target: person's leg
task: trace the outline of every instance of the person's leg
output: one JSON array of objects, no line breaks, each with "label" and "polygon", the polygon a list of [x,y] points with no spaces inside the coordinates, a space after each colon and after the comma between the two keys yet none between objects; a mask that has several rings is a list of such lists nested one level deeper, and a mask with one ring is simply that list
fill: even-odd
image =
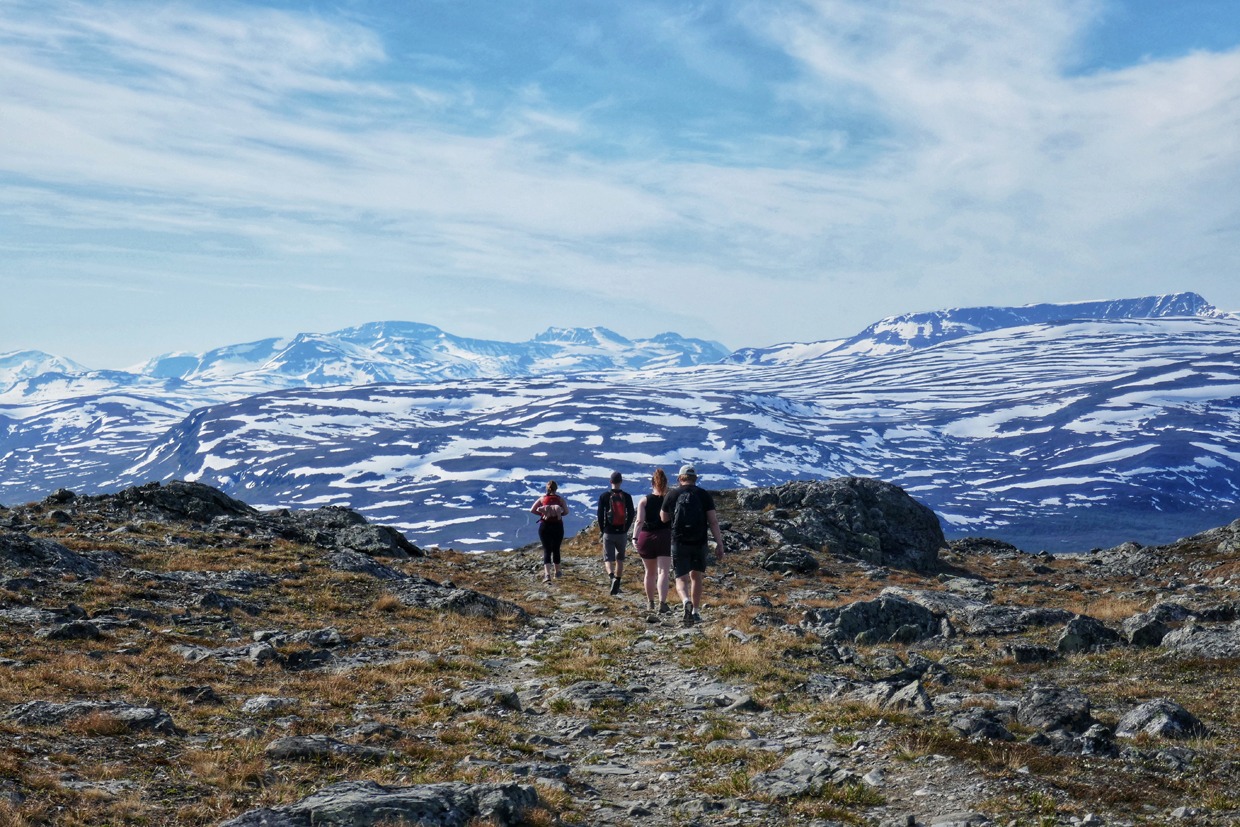
[{"label": "person's leg", "polygon": [[690,599],[695,609],[700,608],[703,588],[703,576],[701,571],[691,571],[688,579],[689,583]]},{"label": "person's leg", "polygon": [[656,569],[656,592],[658,596],[658,600],[660,604],[666,604],[669,590],[669,585],[671,560],[670,556],[662,556],[655,559]]},{"label": "person's leg", "polygon": [[544,580],[549,581],[551,576],[552,538],[548,525],[545,523],[539,527],[539,534],[542,545],[543,555]]},{"label": "person's leg", "polygon": [[683,622],[685,626],[693,626],[693,611],[691,578],[693,551],[692,547],[683,546],[673,541],[671,549],[672,570],[675,576],[676,587],[683,605]]},{"label": "person's leg", "polygon": [[614,547],[611,543],[608,535],[604,533],[602,536],[603,552],[603,561],[605,570],[608,576],[609,580],[614,579],[615,575],[614,568],[615,564]]},{"label": "person's leg", "polygon": [[648,601],[652,606],[657,598],[658,567],[657,559],[642,558],[644,569],[644,590]]},{"label": "person's leg", "polygon": [[563,522],[557,523],[557,529],[552,536],[551,551],[551,562],[554,567],[554,577],[561,577],[561,550],[564,534]]}]

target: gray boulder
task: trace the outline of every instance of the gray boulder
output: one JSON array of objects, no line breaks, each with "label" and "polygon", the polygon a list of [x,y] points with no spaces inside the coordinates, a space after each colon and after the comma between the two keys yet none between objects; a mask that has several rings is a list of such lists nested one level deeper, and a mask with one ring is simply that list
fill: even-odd
[{"label": "gray boulder", "polygon": [[938,564],[938,551],[947,545],[938,518],[930,509],[912,498],[900,487],[876,479],[855,477],[841,477],[826,481],[797,481],[773,487],[741,491],[737,501],[743,509],[766,512],[760,520],[767,528],[776,532],[789,544],[824,550],[834,554],[858,558],[876,565],[929,570]]},{"label": "gray boulder", "polygon": [[632,699],[632,694],[623,688],[610,683],[595,681],[580,681],[558,692],[550,698],[550,703],[567,703],[580,710],[589,710],[597,706],[610,704],[621,705],[628,704]]},{"label": "gray boulder", "polygon": [[884,593],[874,600],[854,602],[838,609],[819,611],[818,622],[829,626],[828,636],[848,642],[875,643],[892,641],[909,642],[931,638],[943,631],[943,618],[925,607],[897,595]]},{"label": "gray boulder", "polygon": [[264,751],[269,758],[280,760],[320,761],[331,760],[352,760],[381,762],[393,757],[395,753],[386,749],[348,744],[325,735],[284,736],[269,744]]},{"label": "gray boulder", "polygon": [[1019,723],[1044,731],[1054,731],[1061,730],[1072,733],[1084,733],[1095,723],[1092,718],[1090,703],[1084,694],[1075,689],[1063,689],[1051,686],[1039,685],[1034,687],[1021,698],[1017,705],[1016,716]]},{"label": "gray boulder", "polygon": [[203,523],[207,523],[218,517],[247,517],[257,515],[258,511],[244,502],[232,498],[215,488],[200,483],[176,480],[163,484],[154,482],[141,486],[126,489],[115,495],[82,498],[83,502],[92,503],[107,502],[125,510],[144,517],[180,519]]},{"label": "gray boulder", "polygon": [[918,680],[910,683],[894,692],[882,705],[883,709],[924,713],[933,712],[933,703],[922,682]]},{"label": "gray boulder", "polygon": [[83,556],[51,540],[30,537],[21,532],[0,531],[0,570],[27,573],[37,573],[44,576],[66,574],[91,578],[98,576],[101,571],[100,566]]},{"label": "gray boulder", "polygon": [[1121,626],[1121,635],[1131,645],[1145,648],[1159,646],[1170,631],[1170,627],[1153,612],[1144,612],[1130,617],[1124,620]]},{"label": "gray boulder", "polygon": [[819,568],[819,563],[812,553],[805,549],[791,546],[784,546],[764,557],[759,565],[767,571],[781,572],[790,571],[805,574],[815,571]]},{"label": "gray boulder", "polygon": [[457,706],[469,709],[473,709],[485,707],[498,707],[520,712],[522,709],[521,702],[517,693],[512,686],[507,686],[491,684],[474,684],[465,687],[452,695],[452,702]]},{"label": "gray boulder", "polygon": [[1069,654],[1095,651],[1115,645],[1120,641],[1120,635],[1096,619],[1085,615],[1077,615],[1065,627],[1057,641],[1057,651],[1062,654]]},{"label": "gray boulder", "polygon": [[1212,659],[1225,659],[1240,658],[1240,621],[1227,624],[1201,624],[1195,621],[1191,621],[1180,628],[1166,634],[1161,641],[1161,647],[1178,655],[1191,656]]},{"label": "gray boulder", "polygon": [[976,597],[942,591],[919,590],[893,586],[884,588],[882,595],[900,597],[915,603],[937,614],[945,615],[954,628],[972,635],[1005,635],[1018,633],[1032,627],[1043,627],[1069,623],[1076,615],[1065,610],[1039,607],[1027,607],[996,605]]},{"label": "gray boulder", "polygon": [[289,697],[280,697],[265,695],[260,695],[246,700],[242,707],[242,712],[248,715],[265,715],[282,713],[297,707],[301,703],[297,698]]},{"label": "gray boulder", "polygon": [[389,526],[369,525],[351,526],[341,530],[336,535],[336,543],[337,547],[373,556],[403,559],[422,555],[422,551],[407,540],[404,535]]},{"label": "gray boulder", "polygon": [[292,805],[255,810],[223,823],[220,827],[369,827],[394,824],[407,824],[411,827],[463,827],[473,824],[485,823],[501,827],[513,827],[524,822],[525,814],[539,804],[538,794],[533,786],[514,784],[469,784],[456,782],[407,787],[386,787],[370,781],[345,781],[327,787]]},{"label": "gray boulder", "polygon": [[972,739],[985,739],[1009,742],[1014,740],[1014,736],[1001,721],[999,715],[995,711],[981,708],[973,708],[962,712],[952,717],[949,726],[963,736]]},{"label": "gray boulder", "polygon": [[329,554],[326,559],[329,565],[333,570],[363,574],[381,580],[398,580],[405,579],[406,575],[377,561],[370,555],[361,552],[348,549],[342,549]]},{"label": "gray boulder", "polygon": [[404,605],[458,613],[462,615],[481,617],[510,617],[525,618],[529,614],[517,604],[472,590],[442,585],[426,578],[411,576],[394,584],[391,591]]},{"label": "gray boulder", "polygon": [[88,621],[76,620],[66,623],[38,630],[34,633],[36,638],[48,640],[101,640],[104,636],[98,626]]},{"label": "gray boulder", "polygon": [[1155,699],[1144,703],[1125,714],[1118,723],[1115,734],[1119,737],[1132,738],[1142,734],[1162,738],[1176,738],[1203,737],[1208,734],[1207,729],[1199,720],[1180,705],[1169,699]]},{"label": "gray boulder", "polygon": [[184,734],[173,722],[169,714],[158,708],[138,706],[118,701],[83,701],[62,704],[39,700],[19,704],[2,717],[6,720],[11,720],[25,726],[62,726],[69,722],[91,716],[97,717],[102,724],[104,719],[116,725],[118,729],[127,732],[154,732],[166,735]]},{"label": "gray boulder", "polygon": [[836,755],[822,748],[803,748],[790,754],[779,768],[756,775],[750,782],[753,788],[762,790],[766,795],[776,799],[793,798],[809,794],[828,783],[842,771]]}]

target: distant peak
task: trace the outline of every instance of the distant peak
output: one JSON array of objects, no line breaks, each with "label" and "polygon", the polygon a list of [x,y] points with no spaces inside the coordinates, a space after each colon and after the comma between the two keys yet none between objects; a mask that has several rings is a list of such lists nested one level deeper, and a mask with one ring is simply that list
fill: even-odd
[{"label": "distant peak", "polygon": [[544,343],[598,344],[605,341],[624,344],[630,342],[626,338],[606,328],[601,327],[581,328],[566,328],[550,327],[545,331],[535,336],[532,341]]}]

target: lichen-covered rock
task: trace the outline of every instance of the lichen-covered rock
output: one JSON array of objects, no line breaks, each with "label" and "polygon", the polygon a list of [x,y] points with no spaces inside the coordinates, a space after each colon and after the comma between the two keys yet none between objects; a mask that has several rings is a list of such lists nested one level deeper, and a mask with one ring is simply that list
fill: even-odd
[{"label": "lichen-covered rock", "polygon": [[943,630],[942,617],[924,607],[902,597],[883,593],[876,600],[855,602],[840,608],[818,612],[818,622],[826,625],[829,636],[839,640],[864,643],[899,642],[911,642],[930,638],[940,634]]},{"label": "lichen-covered rock", "polygon": [[82,502],[88,503],[108,499],[116,506],[142,516],[154,518],[174,518],[206,523],[218,517],[231,516],[251,516],[259,513],[252,506],[228,496],[219,490],[200,483],[175,480],[163,484],[156,482],[123,490],[119,494],[102,497],[82,498]]},{"label": "lichen-covered rock", "polygon": [[1096,619],[1083,615],[1078,615],[1067,624],[1058,639],[1056,649],[1062,654],[1091,652],[1114,645],[1120,641],[1120,635]]},{"label": "lichen-covered rock", "polygon": [[1125,714],[1118,723],[1115,734],[1119,737],[1132,738],[1142,734],[1163,738],[1176,738],[1203,737],[1208,734],[1207,729],[1199,720],[1179,704],[1169,699],[1161,698],[1144,703]]},{"label": "lichen-covered rock", "polygon": [[1089,701],[1078,689],[1036,685],[1022,697],[1017,706],[1016,716],[1019,723],[1044,731],[1062,730],[1072,733],[1084,733],[1094,724]]},{"label": "lichen-covered rock", "polygon": [[580,681],[569,686],[550,697],[550,703],[565,702],[578,709],[589,710],[597,706],[610,704],[621,705],[628,704],[632,699],[632,694],[623,688],[610,683],[595,681]]},{"label": "lichen-covered rock", "polygon": [[388,787],[369,781],[346,781],[329,786],[294,804],[251,811],[224,823],[220,827],[373,827],[380,825],[403,824],[420,827],[456,827],[484,823],[502,827],[512,827],[523,822],[524,815],[538,804],[539,798],[534,786],[514,784],[470,784],[455,782],[406,787]]},{"label": "lichen-covered rock", "polygon": [[1216,659],[1240,658],[1240,621],[1227,624],[1204,624],[1191,621],[1185,625],[1165,635],[1161,642],[1162,648],[1179,655]]},{"label": "lichen-covered rock", "polygon": [[933,568],[938,563],[938,551],[947,545],[938,518],[929,508],[914,499],[898,486],[871,478],[843,477],[825,481],[796,481],[773,487],[741,491],[738,496],[740,507],[753,511],[765,511],[761,519],[763,525],[781,536],[788,544],[823,549],[833,554],[855,557],[876,565],[923,570]]},{"label": "lichen-covered rock", "polygon": [[790,571],[804,574],[815,571],[819,568],[819,564],[813,554],[806,549],[789,546],[784,546],[763,557],[759,565],[767,571],[780,572]]},{"label": "lichen-covered rock", "polygon": [[277,760],[321,761],[328,760],[353,760],[373,762],[381,762],[393,758],[395,754],[390,750],[368,746],[349,744],[325,735],[307,735],[303,736],[288,736],[276,739],[263,750],[268,757]]},{"label": "lichen-covered rock", "polygon": [[82,577],[97,577],[102,570],[98,564],[56,542],[40,538],[33,538],[24,533],[0,531],[0,571],[38,573],[44,576],[66,574]]},{"label": "lichen-covered rock", "polygon": [[106,720],[116,725],[118,729],[130,732],[154,732],[166,735],[182,734],[168,713],[159,708],[134,705],[118,701],[82,701],[62,704],[41,700],[36,700],[21,704],[9,711],[3,718],[27,726],[62,726],[71,721],[92,716],[97,717],[101,723]]}]

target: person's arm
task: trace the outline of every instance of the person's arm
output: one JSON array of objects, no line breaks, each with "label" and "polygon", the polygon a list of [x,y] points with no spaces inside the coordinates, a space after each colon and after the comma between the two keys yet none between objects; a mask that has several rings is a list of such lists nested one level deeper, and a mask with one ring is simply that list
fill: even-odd
[{"label": "person's arm", "polygon": [[538,498],[530,509],[531,512],[539,515],[540,517],[542,514],[542,506],[543,498]]},{"label": "person's arm", "polygon": [[709,526],[716,543],[715,555],[719,562],[723,560],[725,551],[723,538],[719,525],[716,512],[711,510],[706,513]]},{"label": "person's arm", "polygon": [[637,503],[636,514],[635,527],[632,533],[632,540],[636,543],[641,527],[645,520],[645,513],[647,505],[647,497],[643,496]]},{"label": "person's arm", "polygon": [[672,520],[672,513],[669,509],[672,505],[673,498],[669,491],[669,494],[665,494],[660,512],[660,519],[662,523],[670,525]]},{"label": "person's arm", "polygon": [[608,505],[608,498],[609,494],[606,491],[599,499],[596,518],[598,529],[601,535],[605,532],[606,518],[606,513]]},{"label": "person's arm", "polygon": [[625,528],[626,533],[630,531],[636,521],[636,515],[637,513],[631,496],[626,493],[625,495],[626,513],[627,520]]},{"label": "person's arm", "polygon": [[557,496],[557,503],[560,509],[560,517],[566,516],[569,512],[569,508],[567,498]]}]

